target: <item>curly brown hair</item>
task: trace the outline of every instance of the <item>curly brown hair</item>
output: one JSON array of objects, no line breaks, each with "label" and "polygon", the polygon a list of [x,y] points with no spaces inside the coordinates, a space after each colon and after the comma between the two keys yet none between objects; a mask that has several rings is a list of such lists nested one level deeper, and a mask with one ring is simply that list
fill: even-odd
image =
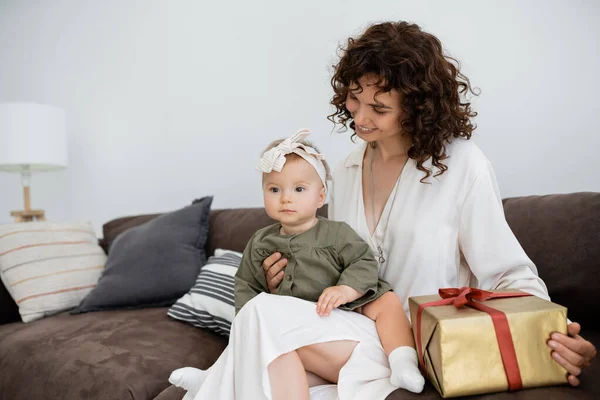
[{"label": "curly brown hair", "polygon": [[[411,138],[412,146],[408,152],[408,156],[417,161],[417,168],[426,174],[421,183],[431,175],[431,171],[422,165],[431,157],[433,166],[437,167],[438,171],[434,176],[442,175],[448,168],[441,161],[447,158],[445,144],[450,142],[452,138],[461,138],[470,139],[473,131],[476,127],[470,120],[478,114],[471,109],[471,104],[466,98],[469,92],[476,96],[480,91],[472,89],[470,82],[459,70],[459,63],[455,59],[444,54],[441,42],[433,35],[423,31],[418,25],[401,21],[399,22],[386,22],[370,26],[359,38],[349,38],[345,47],[340,47],[340,59],[337,65],[333,66],[334,72],[331,82],[334,93],[331,103],[337,110],[327,118],[336,125],[341,125],[342,132],[347,130],[347,122],[354,131],[354,122],[350,113],[346,108],[346,97],[352,85],[356,85],[359,79],[368,74],[373,74],[379,78],[376,84],[382,92],[388,92],[394,89],[403,95],[401,119],[399,123],[403,133]],[[357,136],[354,132],[352,140]]]}]

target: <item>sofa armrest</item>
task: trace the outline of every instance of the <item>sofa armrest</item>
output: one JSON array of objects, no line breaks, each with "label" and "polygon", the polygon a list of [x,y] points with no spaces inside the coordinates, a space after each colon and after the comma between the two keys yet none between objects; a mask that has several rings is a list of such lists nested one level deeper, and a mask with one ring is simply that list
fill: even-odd
[{"label": "sofa armrest", "polygon": [[21,321],[20,315],[18,311],[18,307],[10,295],[1,280],[0,283],[0,325],[9,323],[13,322],[17,322]]},{"label": "sofa armrest", "polygon": [[103,238],[99,238],[98,241],[98,243],[102,249],[103,249],[106,254],[108,254],[108,245],[107,241]]}]

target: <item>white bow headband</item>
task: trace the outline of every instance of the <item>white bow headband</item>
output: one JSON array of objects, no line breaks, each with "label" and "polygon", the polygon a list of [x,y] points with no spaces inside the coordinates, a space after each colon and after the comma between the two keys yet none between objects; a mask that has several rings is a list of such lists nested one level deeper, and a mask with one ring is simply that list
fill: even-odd
[{"label": "white bow headband", "polygon": [[327,188],[326,182],[327,178],[326,170],[322,160],[325,160],[324,156],[316,151],[313,147],[301,143],[299,142],[307,137],[311,134],[310,129],[301,129],[296,133],[283,141],[275,147],[265,152],[261,158],[256,169],[264,173],[269,173],[273,171],[281,172],[286,161],[286,155],[292,153],[296,154],[311,164],[318,174],[325,188]]}]

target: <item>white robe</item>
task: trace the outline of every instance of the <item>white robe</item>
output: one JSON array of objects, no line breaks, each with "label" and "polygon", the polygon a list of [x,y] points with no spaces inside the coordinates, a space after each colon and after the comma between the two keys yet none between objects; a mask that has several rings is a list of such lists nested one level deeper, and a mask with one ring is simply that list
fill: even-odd
[{"label": "white robe", "polygon": [[361,314],[350,311],[334,310],[329,317],[317,316],[315,303],[291,297],[262,293],[254,298],[244,306],[233,321],[228,346],[213,366],[208,370],[208,374],[195,400],[217,399],[222,400],[246,399],[259,400],[272,398],[267,368],[270,363],[281,355],[310,344],[342,340],[350,340],[358,342],[349,360],[340,372],[338,385],[328,385],[311,388],[311,400],[383,400],[395,389],[389,382],[390,370],[386,355],[380,343],[374,322]]}]

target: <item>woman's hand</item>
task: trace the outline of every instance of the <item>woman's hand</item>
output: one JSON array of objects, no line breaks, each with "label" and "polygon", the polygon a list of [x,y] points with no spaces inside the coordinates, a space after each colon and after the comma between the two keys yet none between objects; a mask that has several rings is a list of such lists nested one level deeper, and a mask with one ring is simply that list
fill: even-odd
[{"label": "woman's hand", "polygon": [[339,285],[326,288],[322,293],[318,300],[316,307],[317,314],[321,316],[329,316],[332,310],[342,305],[355,300],[361,297],[361,293],[350,287],[345,285]]},{"label": "woman's hand", "polygon": [[263,262],[263,268],[265,276],[269,291],[271,294],[275,294],[284,277],[284,273],[283,269],[287,264],[287,259],[283,258],[282,257],[281,253],[277,252],[266,258]]},{"label": "woman's hand", "polygon": [[579,335],[581,328],[578,323],[572,323],[568,325],[568,336],[558,333],[551,334],[551,338],[548,342],[548,346],[553,349],[552,356],[556,362],[565,368],[569,372],[568,381],[572,386],[578,386],[580,383],[579,376],[584,368],[589,366],[592,360],[597,353],[594,345]]}]

